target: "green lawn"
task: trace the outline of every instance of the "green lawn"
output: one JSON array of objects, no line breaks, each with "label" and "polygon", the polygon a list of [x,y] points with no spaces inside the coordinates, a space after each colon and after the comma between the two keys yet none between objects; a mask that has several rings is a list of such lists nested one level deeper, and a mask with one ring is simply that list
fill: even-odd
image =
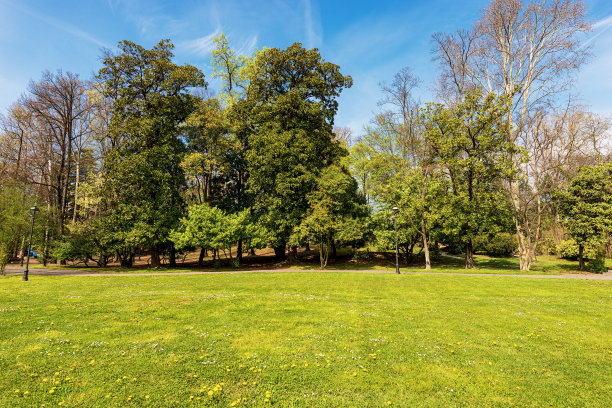
[{"label": "green lawn", "polygon": [[177,406],[380,407],[384,406],[429,407],[490,407],[495,406],[612,407],[612,281],[421,275],[367,274],[306,272],[124,277],[33,277],[29,282],[21,282],[19,275],[0,278],[0,407],[102,406]]}]

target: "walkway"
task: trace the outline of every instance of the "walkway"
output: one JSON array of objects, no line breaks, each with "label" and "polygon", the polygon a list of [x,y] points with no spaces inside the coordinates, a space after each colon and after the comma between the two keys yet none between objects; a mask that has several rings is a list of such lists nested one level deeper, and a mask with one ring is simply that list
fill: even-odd
[{"label": "walkway", "polygon": [[[372,270],[326,270],[276,269],[252,270],[220,271],[201,271],[179,272],[151,272],[135,273],[123,272],[107,273],[109,272],[98,273],[86,270],[62,269],[51,269],[38,268],[29,270],[29,275],[34,276],[38,275],[53,276],[154,276],[181,275],[199,275],[222,274],[257,273],[275,273],[298,272],[304,273],[313,272],[320,272],[331,273],[338,272],[361,273],[369,273],[392,274],[396,272],[392,271]],[[562,279],[580,279],[603,280],[612,280],[612,271],[602,274],[594,274],[590,273],[580,274],[566,274],[552,275],[530,274],[489,274],[467,273],[442,272],[412,271],[400,272],[405,275],[434,275],[496,277],[529,278]],[[5,274],[23,274],[23,268],[11,266],[7,266],[5,270]]]}]

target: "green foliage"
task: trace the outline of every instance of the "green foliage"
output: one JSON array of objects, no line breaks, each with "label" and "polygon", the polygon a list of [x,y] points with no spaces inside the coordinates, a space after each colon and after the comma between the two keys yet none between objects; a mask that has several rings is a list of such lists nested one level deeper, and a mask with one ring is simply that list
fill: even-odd
[{"label": "green foliage", "polygon": [[[189,88],[205,85],[203,74],[195,67],[188,65],[178,66],[172,62],[173,46],[168,40],[163,40],[150,50],[128,41],[119,42],[120,54],[107,56],[97,78],[103,86],[104,95],[113,101],[109,132],[115,147],[105,160],[104,186],[106,219],[103,224],[105,232],[116,243],[118,253],[128,253],[139,247],[157,248],[168,241],[168,233],[175,225],[181,215],[182,199],[180,192],[186,181],[180,166],[185,147],[180,138],[180,127],[195,109],[197,99],[189,92]],[[159,257],[151,262],[158,263]]]},{"label": "green foliage", "polygon": [[500,233],[492,235],[481,235],[476,237],[473,242],[474,252],[479,253],[483,253],[490,256],[507,256],[511,255],[513,249],[517,249],[517,242],[513,246],[511,234],[507,233]]},{"label": "green foliage", "polygon": [[92,220],[87,223],[79,223],[72,225],[69,229],[69,233],[64,236],[62,240],[56,243],[51,255],[55,259],[66,261],[77,261],[86,264],[91,261],[95,262],[99,267],[105,267],[113,258],[114,249],[109,243],[105,241],[105,234],[99,227],[100,223],[96,220]]},{"label": "green foliage", "polygon": [[[510,179],[514,176],[513,165],[509,157],[519,149],[507,140],[508,125],[506,119],[509,106],[508,96],[498,97],[492,94],[485,95],[478,89],[466,94],[460,104],[451,108],[440,105],[429,105],[424,113],[425,131],[426,138],[432,146],[437,161],[444,169],[450,183],[450,190],[446,197],[440,216],[444,226],[444,234],[454,237],[466,245],[466,252],[471,252],[471,243],[478,235],[494,233],[506,229],[511,220],[510,208],[501,181]],[[466,259],[466,267],[471,267],[468,253]]]},{"label": "green foliage", "polygon": [[211,63],[213,67],[212,77],[220,79],[222,83],[222,87],[221,98],[227,106],[231,106],[244,96],[249,79],[248,75],[249,69],[252,59],[244,56],[236,56],[236,53],[229,46],[228,40],[223,33],[218,37],[213,38],[213,43],[215,47],[212,51],[212,59]]},{"label": "green foliage", "polygon": [[5,267],[16,252],[22,238],[28,234],[31,217],[31,213],[27,210],[31,207],[32,198],[27,195],[21,188],[8,185],[4,185],[0,187],[0,274],[4,274]]},{"label": "green foliage", "polygon": [[236,244],[238,240],[249,238],[248,232],[252,231],[249,227],[249,211],[246,210],[239,213],[229,214],[225,214],[221,209],[204,204],[189,206],[187,217],[181,219],[179,227],[170,233],[170,238],[178,248],[199,247],[210,250],[229,249],[231,254],[231,247]]},{"label": "green foliage", "polygon": [[[557,253],[561,258],[571,260],[578,260],[579,254],[579,244],[573,239],[568,239],[566,240],[562,240],[560,244],[556,248]],[[591,243],[587,243],[584,248],[584,252],[583,256],[587,259],[594,259],[597,255],[597,247]]]},{"label": "green foliage", "polygon": [[368,247],[364,247],[366,248],[358,248],[355,252],[353,256],[354,260],[364,261],[368,261],[372,259],[372,255]]},{"label": "green foliage", "polygon": [[319,242],[321,267],[325,267],[327,263],[327,257],[332,240],[336,240],[342,244],[356,243],[363,240],[367,230],[364,226],[368,212],[363,195],[358,190],[357,183],[347,170],[337,165],[332,165],[323,169],[317,184],[317,189],[307,195],[309,209],[307,214],[295,231],[293,239],[297,244],[300,240]]},{"label": "green foliage", "polygon": [[250,84],[247,99],[237,109],[247,117],[252,130],[248,135],[249,149],[246,156],[249,178],[249,191],[254,201],[254,210],[261,224],[273,234],[270,244],[274,246],[283,246],[308,212],[309,207],[307,195],[316,189],[321,171],[347,152],[333,140],[332,128],[334,116],[338,108],[337,98],[343,89],[351,86],[352,80],[340,73],[339,67],[323,60],[317,50],[307,50],[297,43],[284,50],[276,48],[263,50],[256,55],[250,75]]},{"label": "green foliage", "polygon": [[554,240],[550,237],[547,237],[542,239],[538,242],[537,253],[537,254],[542,255],[540,254],[551,255],[555,255],[558,253],[557,250],[557,246]]},{"label": "green foliage", "polygon": [[597,273],[605,273],[609,270],[608,269],[606,265],[606,258],[602,255],[598,254],[598,255],[591,259],[589,261],[587,265],[587,269],[592,272]]},{"label": "green foliage", "polygon": [[574,240],[579,248],[589,246],[598,247],[607,243],[607,236],[612,230],[612,161],[603,165],[580,168],[576,176],[565,191],[557,191],[555,197],[558,202],[559,213],[562,218],[561,222],[566,227],[569,234]]}]

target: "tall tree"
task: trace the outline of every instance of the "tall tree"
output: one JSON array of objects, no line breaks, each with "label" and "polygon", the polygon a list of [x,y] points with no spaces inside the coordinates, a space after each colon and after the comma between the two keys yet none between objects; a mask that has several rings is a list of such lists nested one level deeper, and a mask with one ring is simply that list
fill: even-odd
[{"label": "tall tree", "polygon": [[426,138],[431,144],[436,158],[445,169],[451,186],[443,216],[446,232],[455,236],[465,245],[465,268],[474,268],[473,251],[473,239],[478,235],[503,225],[503,218],[507,204],[503,190],[502,180],[511,180],[514,173],[510,156],[517,150],[513,144],[507,141],[506,113],[509,109],[510,97],[497,97],[493,94],[483,95],[481,90],[466,93],[463,103],[451,108],[438,105],[431,105],[427,113]]},{"label": "tall tree", "polygon": [[588,243],[597,247],[601,246],[607,242],[608,236],[612,231],[612,161],[605,164],[591,167],[587,166],[581,167],[576,176],[571,182],[567,189],[559,191],[556,196],[558,202],[559,212],[562,218],[562,223],[566,226],[571,237],[575,239],[579,247],[579,264],[580,270],[584,270],[584,248]]},{"label": "tall tree", "polygon": [[333,140],[333,124],[338,105],[337,98],[342,90],[352,85],[351,77],[342,75],[338,66],[323,60],[316,49],[307,50],[297,43],[284,50],[276,48],[263,50],[257,54],[253,63],[247,97],[245,102],[251,131],[248,137],[249,149],[246,154],[249,176],[249,190],[254,200],[254,208],[261,224],[273,234],[272,242],[278,258],[284,259],[286,245],[290,236],[306,214],[309,207],[307,194],[316,189],[318,177],[322,169],[334,163],[346,150]]},{"label": "tall tree", "polygon": [[104,95],[113,101],[109,133],[116,147],[105,160],[105,176],[106,226],[107,232],[117,244],[123,263],[130,266],[134,250],[140,247],[149,248],[151,255],[151,266],[160,267],[160,251],[162,247],[170,245],[169,232],[177,223],[182,213],[183,203],[181,193],[185,180],[180,164],[186,149],[181,137],[181,126],[194,110],[198,99],[189,92],[190,88],[205,86],[204,75],[196,68],[187,64],[180,66],[172,62],[174,45],[168,40],[162,40],[150,50],[129,41],[119,42],[120,53],[113,55],[108,52],[104,60],[104,66],[96,76],[103,86]]},{"label": "tall tree", "polygon": [[368,214],[364,196],[359,192],[356,180],[350,175],[346,169],[336,165],[332,165],[322,170],[316,189],[308,194],[309,210],[296,229],[292,238],[297,241],[301,240],[312,241],[319,243],[320,263],[322,269],[326,267],[329,258],[330,248],[335,252],[335,243],[338,239],[340,243],[345,244],[362,240],[366,232],[365,219]]},{"label": "tall tree", "polygon": [[[535,133],[529,120],[530,111],[549,103],[561,92],[565,91],[571,85],[572,77],[589,55],[589,49],[583,44],[584,34],[591,30],[586,18],[586,8],[580,0],[541,0],[525,3],[519,0],[493,0],[471,30],[460,31],[452,35],[438,34],[434,36],[436,58],[440,61],[442,69],[442,88],[449,99],[461,100],[461,93],[479,86],[491,92],[513,96],[511,106],[507,113],[507,141],[528,148]],[[525,271],[530,268],[539,234],[529,232],[541,217],[542,207],[533,209],[533,200],[527,201],[523,198],[531,196],[520,190],[524,187],[533,191],[537,190],[528,176],[528,165],[523,162],[520,155],[513,155],[513,166],[523,177],[508,184],[508,193],[512,204],[519,245],[520,268]]]}]

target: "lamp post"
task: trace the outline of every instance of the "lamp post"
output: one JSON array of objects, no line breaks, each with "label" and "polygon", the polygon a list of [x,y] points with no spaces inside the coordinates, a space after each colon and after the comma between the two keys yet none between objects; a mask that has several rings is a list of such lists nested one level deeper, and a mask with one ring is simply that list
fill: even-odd
[{"label": "lamp post", "polygon": [[391,209],[393,210],[394,218],[395,239],[395,248],[396,268],[396,273],[400,275],[399,264],[398,247],[397,226],[397,219],[398,207],[395,206]]},{"label": "lamp post", "polygon": [[29,241],[27,253],[26,268],[23,273],[22,281],[28,281],[29,265],[29,261],[30,257],[31,247],[33,232],[34,221],[36,212],[40,210],[35,206],[29,209],[33,212],[32,213],[31,232]]}]

